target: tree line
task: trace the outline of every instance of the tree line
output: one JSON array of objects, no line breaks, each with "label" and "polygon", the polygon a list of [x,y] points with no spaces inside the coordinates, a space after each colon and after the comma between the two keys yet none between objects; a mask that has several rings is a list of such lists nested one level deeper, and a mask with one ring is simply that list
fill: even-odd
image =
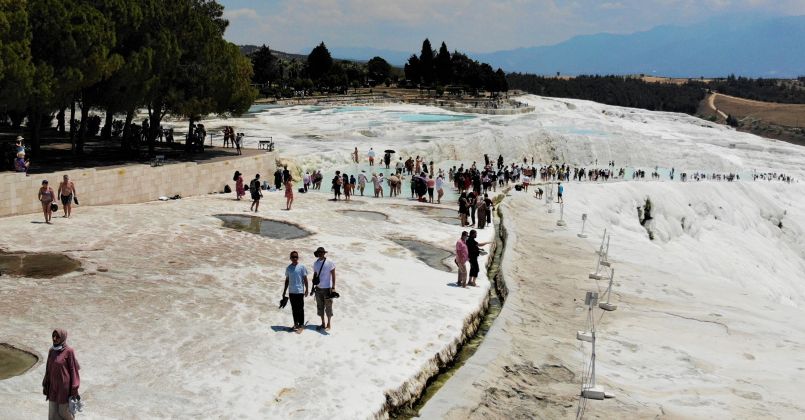
[{"label": "tree line", "polygon": [[[111,137],[114,114],[125,114],[122,142],[124,148],[130,147],[133,140],[129,131],[136,109],[148,109],[149,128],[145,134],[152,155],[162,118],[167,114],[189,117],[191,134],[194,121],[209,113],[234,114],[245,112],[254,100],[256,92],[250,85],[252,74],[251,62],[241,54],[237,46],[224,40],[223,35],[228,23],[223,17],[223,6],[212,0],[29,0],[0,0],[3,12],[0,18],[0,114],[0,121],[9,119],[18,127],[26,119],[33,154],[39,153],[42,127],[50,127],[55,113],[60,133],[64,133],[66,110],[70,110],[70,137],[74,152],[82,153],[89,126],[91,109],[102,109],[107,115],[101,133],[105,138]],[[77,106],[81,122],[75,128],[73,118]]]},{"label": "tree line", "polygon": [[315,90],[324,93],[345,93],[350,88],[396,83],[400,75],[386,60],[380,57],[374,57],[365,63],[333,59],[325,44],[322,42],[312,49],[308,56],[303,59],[293,58],[283,58],[273,52],[265,44],[248,53],[254,70],[253,83],[259,87],[261,93],[266,96],[283,97],[293,97],[298,90],[309,93]]},{"label": "tree line", "polygon": [[655,111],[681,112],[693,115],[697,110],[699,102],[703,99],[706,93],[701,86],[689,83],[679,85],[670,83],[650,83],[634,77],[614,76],[580,76],[566,79],[518,73],[511,73],[506,76],[511,89],[518,89],[537,95],[588,100],[610,105],[639,108]]},{"label": "tree line", "polygon": [[411,55],[404,67],[405,77],[410,82],[421,87],[440,89],[450,85],[468,90],[485,90],[491,92],[499,92],[508,91],[509,87],[505,73],[499,67],[496,71],[488,63],[480,63],[457,51],[450,53],[444,41],[437,52],[433,50],[430,42],[427,38],[423,41],[419,57],[415,54]]},{"label": "tree line", "polygon": [[759,101],[795,104],[805,104],[805,77],[801,77],[795,80],[788,80],[738,77],[731,75],[725,79],[719,79],[711,81],[707,83],[699,82],[693,82],[709,89],[724,94]]}]

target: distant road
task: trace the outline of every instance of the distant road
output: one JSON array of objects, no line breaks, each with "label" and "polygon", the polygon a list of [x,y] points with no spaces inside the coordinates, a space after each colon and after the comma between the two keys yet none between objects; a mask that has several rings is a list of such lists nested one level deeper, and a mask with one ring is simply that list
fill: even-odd
[{"label": "distant road", "polygon": [[[720,116],[725,119],[729,116],[728,115],[722,111],[717,108],[715,104],[715,97],[720,94],[716,93],[711,93],[708,97],[707,99],[707,103],[710,108]],[[739,98],[734,98],[737,99],[741,99]]]}]

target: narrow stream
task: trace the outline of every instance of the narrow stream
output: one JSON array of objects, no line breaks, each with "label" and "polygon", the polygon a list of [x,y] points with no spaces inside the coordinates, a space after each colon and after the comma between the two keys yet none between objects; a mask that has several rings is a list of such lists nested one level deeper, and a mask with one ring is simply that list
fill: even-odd
[{"label": "narrow stream", "polygon": [[496,232],[493,253],[487,267],[487,275],[491,283],[489,294],[488,305],[476,332],[469,340],[460,347],[456,356],[450,364],[440,369],[439,373],[430,378],[421,396],[409,406],[403,406],[389,413],[390,418],[397,419],[409,419],[418,417],[419,411],[427,402],[464,364],[475,353],[501,311],[506,294],[506,288],[500,270],[504,249],[506,234],[501,222],[501,214],[498,210],[493,221]]}]

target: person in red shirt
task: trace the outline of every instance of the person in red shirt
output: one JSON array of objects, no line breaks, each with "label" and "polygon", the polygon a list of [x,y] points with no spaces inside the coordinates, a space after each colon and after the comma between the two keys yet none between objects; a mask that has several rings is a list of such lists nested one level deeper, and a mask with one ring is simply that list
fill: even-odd
[{"label": "person in red shirt", "polygon": [[48,419],[53,420],[73,420],[74,417],[69,408],[69,397],[80,399],[78,391],[80,384],[79,371],[80,367],[72,347],[66,346],[67,332],[62,329],[55,329],[52,334],[53,345],[49,351],[43,383],[43,392],[49,402],[49,412]]}]

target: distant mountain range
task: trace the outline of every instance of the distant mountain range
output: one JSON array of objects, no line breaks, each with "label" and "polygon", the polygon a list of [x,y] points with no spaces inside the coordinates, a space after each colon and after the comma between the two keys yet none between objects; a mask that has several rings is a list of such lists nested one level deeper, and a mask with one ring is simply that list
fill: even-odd
[{"label": "distant mountain range", "polygon": [[[647,31],[623,35],[603,34],[577,36],[559,44],[485,53],[467,53],[473,58],[509,72],[524,72],[551,75],[559,72],[564,75],[593,74],[642,74],[675,77],[718,77],[733,74],[744,76],[789,78],[805,75],[805,16],[763,17],[737,15],[717,17],[691,26],[660,26]],[[368,48],[328,47],[334,57],[364,61],[380,55],[395,66],[402,66],[413,52],[406,52]],[[437,46],[441,40],[430,40]]]}]

